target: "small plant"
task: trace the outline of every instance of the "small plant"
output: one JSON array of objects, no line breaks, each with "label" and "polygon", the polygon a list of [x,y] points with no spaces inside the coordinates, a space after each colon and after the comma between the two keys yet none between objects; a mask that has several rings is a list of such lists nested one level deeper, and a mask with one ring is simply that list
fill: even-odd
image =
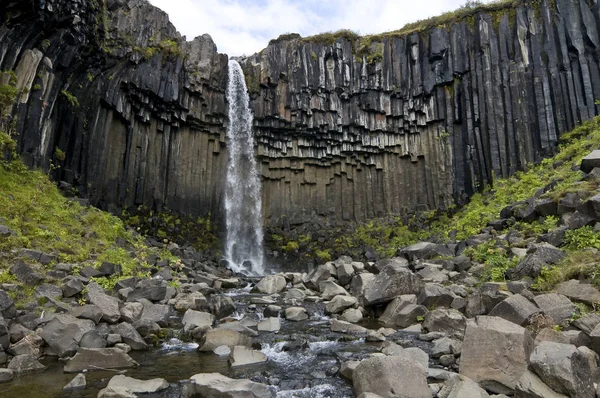
[{"label": "small plant", "polygon": [[80,106],[80,104],[76,96],[75,96],[68,91],[66,90],[61,90],[61,94],[65,97],[71,106],[76,108]]},{"label": "small plant", "polygon": [[286,245],[282,247],[283,250],[289,253],[290,252],[294,252],[298,250],[299,249],[299,245],[297,242],[293,241],[289,241]]},{"label": "small plant", "polygon": [[594,231],[593,227],[589,226],[587,226],[574,230],[570,230],[566,231],[565,236],[565,245],[567,249],[574,250],[579,250],[587,248],[591,248],[600,249],[600,234]]},{"label": "small plant", "polygon": [[319,260],[324,261],[322,262],[327,262],[332,260],[332,257],[329,249],[323,250],[318,250],[318,248],[315,252],[315,254]]},{"label": "small plant", "polygon": [[55,147],[55,156],[57,160],[62,162],[65,161],[66,157],[66,156],[65,152],[60,149],[59,147]]},{"label": "small plant", "polygon": [[40,84],[36,84],[33,86],[33,90],[36,91],[37,91],[41,90],[41,86]]}]

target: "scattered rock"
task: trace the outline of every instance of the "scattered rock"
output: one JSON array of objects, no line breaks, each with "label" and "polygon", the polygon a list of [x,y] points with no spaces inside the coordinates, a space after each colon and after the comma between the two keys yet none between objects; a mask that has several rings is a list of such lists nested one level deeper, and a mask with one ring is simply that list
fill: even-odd
[{"label": "scattered rock", "polygon": [[580,301],[590,305],[600,302],[600,291],[590,284],[582,282],[578,280],[568,280],[570,281],[562,282],[555,287],[555,291],[573,300]]},{"label": "scattered rock", "polygon": [[452,309],[446,309],[440,308],[427,313],[424,317],[423,327],[430,332],[442,332],[449,336],[453,336],[458,338],[462,338],[465,332],[466,322],[466,318],[459,311]]},{"label": "scattered rock", "polygon": [[571,318],[576,311],[576,306],[564,295],[553,293],[549,293],[535,296],[534,300],[537,305],[547,316],[551,317],[555,324],[559,325]]},{"label": "scattered rock", "polygon": [[233,330],[221,329],[215,329],[206,332],[204,344],[199,347],[199,351],[212,351],[218,347],[225,345],[232,349],[236,346],[243,346],[250,347],[252,344],[252,338]]},{"label": "scattered rock", "polygon": [[140,394],[155,394],[167,389],[169,387],[169,383],[164,379],[158,378],[147,380],[141,380],[122,375],[117,375],[112,377],[107,386],[98,393],[98,398],[132,397],[136,397]]},{"label": "scattered rock", "polygon": [[422,287],[422,283],[418,276],[417,276],[408,269],[390,264],[384,267],[382,271],[376,276],[374,282],[365,290],[364,294],[365,304],[370,305],[385,303],[390,301],[397,296],[408,294],[418,294]]},{"label": "scattered rock", "polygon": [[184,326],[184,331],[187,332],[194,328],[199,327],[206,329],[211,328],[214,322],[215,318],[212,314],[205,312],[201,312],[189,309],[184,314],[182,322]]},{"label": "scattered rock", "polygon": [[63,391],[72,391],[85,389],[85,388],[87,384],[85,375],[83,373],[79,373],[66,385],[63,387]]},{"label": "scattered rock", "polygon": [[489,315],[499,317],[507,320],[521,326],[525,326],[532,315],[540,312],[539,308],[521,294],[516,294],[509,297],[498,304],[490,311]]},{"label": "scattered rock", "polygon": [[45,366],[38,361],[36,356],[32,355],[25,354],[21,355],[18,355],[12,358],[8,365],[8,369],[12,370],[15,374],[19,375],[21,374],[41,372],[45,370],[47,366]]},{"label": "scattered rock", "polygon": [[202,397],[243,398],[273,398],[268,386],[263,384],[241,379],[232,379],[217,373],[202,373],[190,377],[191,383],[184,385],[182,397],[192,397],[196,394]]},{"label": "scattered rock", "polygon": [[442,388],[438,395],[439,398],[489,398],[489,394],[476,383],[472,380],[463,376],[459,376],[451,378],[444,383]]},{"label": "scattered rock", "polygon": [[332,314],[336,314],[340,313],[349,308],[355,306],[358,302],[357,298],[351,296],[341,295],[337,295],[326,305],[325,309],[326,313]]},{"label": "scattered rock", "polygon": [[230,362],[232,367],[247,365],[265,362],[267,361],[267,356],[261,352],[256,350],[253,350],[244,346],[235,346],[232,351],[230,357]]},{"label": "scattered rock", "polygon": [[120,335],[123,342],[127,344],[134,350],[147,350],[149,347],[142,337],[132,324],[125,322],[124,322],[112,327],[112,332]]},{"label": "scattered rock", "polygon": [[269,294],[279,293],[285,289],[286,285],[286,281],[284,277],[279,275],[267,275],[257,283],[256,288],[260,293]]},{"label": "scattered rock", "polygon": [[95,282],[90,282],[87,286],[87,294],[90,303],[95,305],[102,313],[102,320],[108,323],[116,323],[121,317],[119,309],[120,300],[106,294],[102,288]]},{"label": "scattered rock", "polygon": [[595,394],[590,365],[585,355],[580,352],[575,346],[545,341],[540,343],[533,352],[530,359],[531,363],[531,367],[541,380],[555,391],[572,397],[593,398]]},{"label": "scattered rock", "polygon": [[306,309],[305,309],[301,307],[290,307],[286,309],[285,310],[285,317],[287,320],[294,321],[300,321],[308,319],[308,315]]},{"label": "scattered rock", "polygon": [[477,382],[486,390],[498,393],[512,393],[517,383],[527,368],[529,357],[533,349],[533,339],[531,332],[522,327],[501,318],[486,316],[480,316],[473,320],[469,320],[466,329],[460,362],[460,374]]},{"label": "scattered rock", "polygon": [[4,368],[0,368],[0,383],[4,383],[12,381],[14,377],[14,372],[12,369]]},{"label": "scattered rock", "polygon": [[273,317],[269,317],[262,321],[257,325],[258,330],[261,331],[273,332],[277,332],[280,330],[281,326],[279,318]]},{"label": "scattered rock", "polygon": [[409,398],[431,398],[432,394],[427,384],[427,375],[425,370],[415,361],[405,357],[395,356],[387,357],[373,357],[360,362],[353,372],[353,383],[356,395],[364,393],[374,393],[386,398],[391,398],[400,394],[404,397]]},{"label": "scattered rock", "polygon": [[128,355],[123,351],[117,348],[102,348],[98,349],[84,348],[79,348],[76,354],[65,363],[64,372],[69,373],[80,372],[85,370],[112,369],[129,368],[138,366],[138,364]]}]

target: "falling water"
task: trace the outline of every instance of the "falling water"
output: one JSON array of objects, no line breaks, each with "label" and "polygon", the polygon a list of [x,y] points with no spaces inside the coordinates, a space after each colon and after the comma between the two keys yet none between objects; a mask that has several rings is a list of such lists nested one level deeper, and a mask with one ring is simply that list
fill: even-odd
[{"label": "falling water", "polygon": [[249,98],[243,72],[237,61],[229,60],[229,79],[227,93],[227,97],[229,104],[229,126],[227,131],[229,156],[225,197],[227,238],[225,255],[231,269],[236,272],[255,275],[264,273],[263,264],[263,239],[261,205],[261,188],[254,153],[254,142],[252,130],[253,117],[249,105]]}]

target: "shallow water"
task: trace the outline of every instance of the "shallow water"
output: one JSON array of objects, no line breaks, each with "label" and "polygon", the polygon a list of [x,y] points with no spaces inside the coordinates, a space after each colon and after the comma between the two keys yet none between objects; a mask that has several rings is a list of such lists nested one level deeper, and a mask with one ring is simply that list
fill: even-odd
[{"label": "shallow water", "polygon": [[[185,343],[174,339],[151,351],[128,353],[140,364],[139,368],[126,370],[123,374],[139,379],[164,378],[173,385],[198,373],[218,372],[233,378],[246,378],[273,386],[273,390],[278,398],[345,398],[354,396],[351,384],[341,378],[338,373],[340,364],[348,360],[359,360],[378,350],[379,344],[367,342],[363,339],[330,331],[329,318],[323,314],[323,304],[304,303],[312,318],[301,322],[291,322],[281,319],[281,330],[277,333],[262,333],[254,339],[260,343],[262,352],[270,359],[266,363],[230,369],[227,357],[219,357],[211,353],[198,353],[196,344]],[[76,375],[62,373],[63,364],[52,358],[42,361],[49,367],[44,373],[22,376],[7,384],[0,384],[0,397],[21,398],[71,398],[95,398],[99,390],[105,387],[111,377],[118,373],[109,371],[94,371],[86,374],[88,386],[83,392],[64,394],[61,389]],[[252,319],[262,319],[261,305],[255,314],[247,308],[250,299],[261,295],[248,294],[248,289],[229,292],[236,302],[238,314],[243,314]],[[426,349],[425,343],[418,341],[413,333],[398,333],[387,339],[399,342],[405,346],[419,346]],[[381,325],[373,322],[367,322],[362,325],[375,330]],[[173,389],[167,396],[178,397],[177,389]]]}]

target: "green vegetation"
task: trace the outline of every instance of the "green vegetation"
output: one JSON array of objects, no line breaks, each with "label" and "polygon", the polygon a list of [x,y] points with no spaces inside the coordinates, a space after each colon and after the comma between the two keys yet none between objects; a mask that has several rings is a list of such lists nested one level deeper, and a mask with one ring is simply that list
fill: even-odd
[{"label": "green vegetation", "polygon": [[283,245],[283,250],[287,252],[293,252],[298,251],[299,247],[299,245],[297,242],[293,241],[289,241],[284,247]]},{"label": "green vegetation", "polygon": [[543,291],[551,290],[557,284],[566,280],[583,278],[589,280],[597,285],[600,285],[600,263],[598,263],[598,253],[592,250],[579,250],[575,251],[570,251],[567,256],[554,267],[547,267],[543,268],[541,273],[531,288],[536,290]]},{"label": "green vegetation", "polygon": [[58,161],[62,161],[61,162],[66,160],[66,156],[65,152],[60,149],[59,147],[55,147],[55,156]]},{"label": "green vegetation", "polygon": [[301,35],[297,33],[284,33],[286,34],[282,34],[275,39],[270,40],[268,44],[268,45],[272,45],[280,42],[289,41],[296,39],[300,39]]},{"label": "green vegetation", "polygon": [[150,40],[150,45],[147,47],[142,47],[134,46],[133,51],[141,54],[144,59],[148,60],[158,53],[161,53],[163,57],[163,63],[167,61],[165,60],[170,57],[177,57],[182,55],[181,49],[178,42],[174,40],[170,39],[165,39],[157,43],[156,44],[156,39],[152,38]]},{"label": "green vegetation", "polygon": [[61,94],[65,97],[71,106],[76,108],[80,106],[80,104],[76,96],[73,95],[73,94],[66,90],[61,90]]},{"label": "green vegetation", "polygon": [[346,29],[342,29],[334,32],[327,32],[304,38],[301,40],[306,43],[315,43],[325,45],[332,45],[341,39],[353,41],[359,39],[361,36],[357,32],[350,30]]},{"label": "green vegetation", "polygon": [[489,280],[497,282],[501,282],[505,281],[505,274],[508,269],[515,267],[518,262],[518,258],[514,256],[509,256],[506,249],[496,246],[496,241],[492,240],[475,247],[470,247],[465,250],[464,254],[471,258],[471,259],[480,263],[485,264],[486,268],[486,273],[484,276],[484,280]]}]

